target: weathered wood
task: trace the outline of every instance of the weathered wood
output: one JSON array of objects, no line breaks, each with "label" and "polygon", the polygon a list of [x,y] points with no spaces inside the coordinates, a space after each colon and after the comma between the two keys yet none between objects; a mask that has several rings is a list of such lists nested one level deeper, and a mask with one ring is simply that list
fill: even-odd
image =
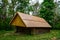
[{"label": "weathered wood", "polygon": [[25,27],[49,27],[50,28],[51,27],[44,19],[39,17],[33,16],[26,14],[18,12],[17,12],[15,16],[10,23],[12,25]]},{"label": "weathered wood", "polygon": [[20,18],[17,14],[11,24],[17,26],[25,27],[24,23],[21,18]]},{"label": "weathered wood", "polygon": [[18,33],[25,34],[34,34],[32,35],[38,34],[50,32],[50,28],[33,28],[21,27],[17,26],[16,29],[17,34]]},{"label": "weathered wood", "polygon": [[35,17],[37,16],[33,16],[26,14],[22,14],[24,13],[17,12],[16,14],[10,23],[12,25],[16,26],[16,32],[18,32],[24,34],[38,34],[42,33],[49,32],[51,27],[43,18]]}]

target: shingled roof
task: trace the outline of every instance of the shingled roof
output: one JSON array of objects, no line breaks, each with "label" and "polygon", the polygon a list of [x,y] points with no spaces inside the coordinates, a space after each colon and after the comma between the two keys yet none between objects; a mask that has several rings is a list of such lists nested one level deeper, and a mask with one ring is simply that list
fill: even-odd
[{"label": "shingled roof", "polygon": [[17,12],[13,19],[11,20],[10,24],[12,25],[25,27],[51,27],[44,19],[39,17],[33,16],[26,14],[18,12]]}]

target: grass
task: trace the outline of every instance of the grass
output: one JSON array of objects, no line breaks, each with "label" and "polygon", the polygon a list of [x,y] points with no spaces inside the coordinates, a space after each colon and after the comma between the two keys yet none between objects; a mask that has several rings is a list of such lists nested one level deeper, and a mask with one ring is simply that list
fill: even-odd
[{"label": "grass", "polygon": [[15,33],[13,32],[15,31],[6,31],[2,30],[1,32],[0,30],[0,40],[52,40],[57,39],[55,40],[60,40],[59,37],[60,39],[60,30],[52,30],[48,33],[41,34],[37,35],[23,35]]}]

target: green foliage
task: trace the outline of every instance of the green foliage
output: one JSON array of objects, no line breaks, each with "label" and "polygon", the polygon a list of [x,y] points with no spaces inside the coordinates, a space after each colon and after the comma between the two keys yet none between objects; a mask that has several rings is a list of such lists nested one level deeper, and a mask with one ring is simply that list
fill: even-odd
[{"label": "green foliage", "polygon": [[20,4],[21,5],[17,7],[17,11],[24,12],[25,11],[27,6],[28,6],[29,2],[29,0],[18,0],[18,1]]},{"label": "green foliage", "polygon": [[[13,28],[11,26],[9,23],[11,20],[10,20],[12,18],[12,16],[14,16],[15,12],[20,11],[20,12],[24,12],[29,3],[29,0],[11,0],[11,3],[8,2],[8,0],[2,0],[2,3],[0,3],[0,30],[11,30]],[[20,5],[18,5],[20,3]],[[18,6],[17,5],[18,5]],[[15,8],[16,8],[16,9]],[[14,9],[15,9],[15,10]],[[15,10],[16,10],[16,11]]]},{"label": "green foliage", "polygon": [[[2,3],[0,3],[0,29],[5,29],[6,30],[11,29],[11,26],[9,24],[11,17],[14,16],[15,12],[17,12],[17,11],[29,13],[30,11],[34,11],[32,12],[35,13],[39,13],[40,18],[41,17],[45,19],[45,21],[46,19],[48,23],[52,26],[56,28],[60,28],[60,16],[55,18],[54,17],[56,16],[54,10],[55,6],[56,7],[53,1],[54,0],[44,0],[44,1],[41,5],[41,7],[42,8],[36,9],[38,8],[36,7],[40,7],[40,5],[37,3],[34,5],[29,5],[29,0],[11,0],[11,3],[8,3],[8,0],[2,0]],[[38,12],[39,9],[41,10]],[[17,5],[18,5],[18,6],[17,7]],[[7,8],[7,6],[8,6],[8,7]],[[8,9],[8,10],[7,11],[7,9]],[[14,9],[15,9],[15,10],[14,11]],[[36,14],[36,15],[37,15],[38,14]],[[57,19],[58,19],[58,20],[57,21]]]},{"label": "green foliage", "polygon": [[55,7],[56,9],[56,4],[52,1],[54,0],[44,0],[44,1],[41,6],[40,13],[40,15],[39,16],[43,18],[51,25],[53,29],[59,29],[60,27],[60,15],[54,11],[56,11]]},{"label": "green foliage", "polygon": [[8,23],[10,22],[10,18],[6,18],[5,20],[0,20],[0,30],[12,30],[14,28]]},{"label": "green foliage", "polygon": [[54,16],[54,11],[55,5],[52,0],[44,0],[44,1],[41,6],[40,13],[40,15],[39,16],[43,18],[52,26],[53,26]]},{"label": "green foliage", "polygon": [[57,15],[54,23],[55,23],[55,28],[60,29],[60,16]]}]

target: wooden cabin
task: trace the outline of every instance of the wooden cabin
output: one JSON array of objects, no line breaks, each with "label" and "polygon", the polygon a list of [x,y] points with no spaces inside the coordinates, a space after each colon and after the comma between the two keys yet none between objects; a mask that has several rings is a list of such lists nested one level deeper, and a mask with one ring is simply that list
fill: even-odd
[{"label": "wooden cabin", "polygon": [[38,34],[46,32],[49,32],[51,27],[44,19],[39,17],[33,16],[26,14],[18,12],[17,12],[15,16],[13,18],[10,23],[10,25],[12,25],[16,26],[17,31],[16,29],[16,31],[21,33],[34,34]]}]

